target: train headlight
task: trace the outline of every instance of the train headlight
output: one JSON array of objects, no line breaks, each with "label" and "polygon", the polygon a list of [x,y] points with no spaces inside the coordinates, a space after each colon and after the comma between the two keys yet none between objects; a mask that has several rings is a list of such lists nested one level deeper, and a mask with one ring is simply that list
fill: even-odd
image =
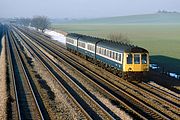
[{"label": "train headlight", "polygon": [[132,70],[131,66],[129,69],[128,67],[128,71],[132,71]]}]

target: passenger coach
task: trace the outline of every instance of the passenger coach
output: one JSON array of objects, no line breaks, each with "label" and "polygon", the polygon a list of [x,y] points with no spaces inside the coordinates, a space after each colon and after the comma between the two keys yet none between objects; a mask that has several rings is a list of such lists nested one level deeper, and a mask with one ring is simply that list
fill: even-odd
[{"label": "passenger coach", "polygon": [[67,35],[66,42],[66,46],[68,50],[78,53],[82,55],[87,58],[91,58],[94,61],[98,62],[100,64],[113,71],[113,73],[117,74],[120,76],[125,76],[125,77],[129,76],[129,73],[133,73],[134,75],[143,73],[149,71],[149,55],[148,51],[143,48],[138,47],[133,45],[130,45],[119,42],[115,42],[98,38],[83,35],[72,33],[71,33]]},{"label": "passenger coach", "polygon": [[81,36],[78,34],[73,33],[69,33],[66,37],[66,45],[67,49],[73,51],[73,52],[77,51],[77,45],[78,41],[77,43],[78,40]]},{"label": "passenger coach", "polygon": [[91,37],[87,36],[83,36],[78,39],[78,43],[77,48],[78,46],[78,52],[85,56],[89,58],[96,59],[96,47],[97,43],[101,41],[101,39]]},{"label": "passenger coach", "polygon": [[130,72],[128,71],[135,72],[148,71],[149,69],[149,62],[148,58],[149,54],[148,51],[142,48],[136,46],[124,44],[119,42],[116,42],[108,41],[105,40],[100,42],[97,45],[97,51],[96,56],[97,60],[99,60],[116,68],[125,72]]}]

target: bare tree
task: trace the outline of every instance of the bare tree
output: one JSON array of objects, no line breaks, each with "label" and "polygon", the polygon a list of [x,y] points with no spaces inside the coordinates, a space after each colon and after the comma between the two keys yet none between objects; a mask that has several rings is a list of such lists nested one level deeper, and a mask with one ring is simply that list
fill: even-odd
[{"label": "bare tree", "polygon": [[40,29],[43,33],[44,31],[44,30],[49,28],[50,24],[50,22],[48,18],[44,16],[37,16],[33,18],[31,24],[31,26],[36,28],[37,30]]},{"label": "bare tree", "polygon": [[39,25],[38,21],[39,23],[38,17],[34,17],[33,19],[32,17],[31,26],[36,28],[38,31],[39,27]]},{"label": "bare tree", "polygon": [[107,39],[108,38],[113,41],[122,42],[123,43],[130,44],[130,41],[127,36],[126,36],[121,33],[109,33],[111,34],[107,35]]},{"label": "bare tree", "polygon": [[25,26],[29,26],[31,22],[31,19],[29,18],[16,18],[15,20],[17,24]]}]

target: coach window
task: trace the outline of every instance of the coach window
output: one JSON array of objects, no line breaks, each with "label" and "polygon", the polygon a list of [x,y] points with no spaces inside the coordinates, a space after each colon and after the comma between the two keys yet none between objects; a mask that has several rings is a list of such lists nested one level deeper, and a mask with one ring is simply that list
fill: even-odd
[{"label": "coach window", "polygon": [[106,49],[104,49],[104,55],[106,55]]},{"label": "coach window", "polygon": [[67,41],[68,42],[74,44],[74,40],[68,38]]},{"label": "coach window", "polygon": [[111,54],[111,58],[115,57],[114,56],[114,52],[112,50]]},{"label": "coach window", "polygon": [[118,60],[121,61],[121,54],[119,54]]},{"label": "coach window", "polygon": [[114,51],[114,55],[113,59],[117,60],[116,59],[116,53]]},{"label": "coach window", "polygon": [[103,55],[107,54],[105,53],[106,49],[104,47],[103,51]]},{"label": "coach window", "polygon": [[68,37],[67,40],[68,43],[70,41]]},{"label": "coach window", "polygon": [[107,50],[107,52],[106,56],[109,56],[109,50]]},{"label": "coach window", "polygon": [[87,47],[88,49],[89,51],[90,49],[90,47],[89,43]]},{"label": "coach window", "polygon": [[106,56],[108,56],[108,50],[106,50]]},{"label": "coach window", "polygon": [[70,43],[74,44],[74,40],[70,40]]},{"label": "coach window", "polygon": [[147,54],[142,54],[141,58],[142,60],[142,64],[147,64]]},{"label": "coach window", "polygon": [[132,54],[128,54],[127,57],[127,64],[132,64]]},{"label": "coach window", "polygon": [[109,56],[111,59],[112,53],[112,51],[111,50]]},{"label": "coach window", "polygon": [[94,51],[94,46],[89,44],[88,45],[88,50]]},{"label": "coach window", "polygon": [[95,46],[92,46],[92,50],[95,51]]},{"label": "coach window", "polygon": [[96,52],[99,53],[99,47],[97,47]]},{"label": "coach window", "polygon": [[97,47],[97,53],[99,53],[99,47]]},{"label": "coach window", "polygon": [[104,53],[104,49],[102,47],[101,52],[102,56]]},{"label": "coach window", "polygon": [[101,49],[101,53],[103,56],[104,52],[104,49],[102,47]]},{"label": "coach window", "polygon": [[116,53],[114,52],[113,60],[114,59],[116,59]]},{"label": "coach window", "polygon": [[85,43],[82,43],[82,47],[85,48]]},{"label": "coach window", "polygon": [[114,59],[118,60],[118,53],[116,53],[116,58]]},{"label": "coach window", "polygon": [[134,64],[140,64],[140,54],[134,54]]},{"label": "coach window", "polygon": [[116,57],[115,55],[117,54],[114,52],[113,53],[113,59],[117,58]]},{"label": "coach window", "polygon": [[85,43],[79,41],[78,44],[79,42],[79,46],[85,48]]}]

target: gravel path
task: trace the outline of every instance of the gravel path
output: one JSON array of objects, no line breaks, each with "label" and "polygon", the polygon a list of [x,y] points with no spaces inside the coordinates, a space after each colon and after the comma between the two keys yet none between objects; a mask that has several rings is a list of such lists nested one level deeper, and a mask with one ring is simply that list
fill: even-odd
[{"label": "gravel path", "polygon": [[6,107],[7,99],[6,84],[6,61],[5,46],[5,40],[3,36],[2,41],[2,49],[0,57],[0,86],[1,84],[0,89],[0,120],[5,120],[7,116],[6,113]]}]

